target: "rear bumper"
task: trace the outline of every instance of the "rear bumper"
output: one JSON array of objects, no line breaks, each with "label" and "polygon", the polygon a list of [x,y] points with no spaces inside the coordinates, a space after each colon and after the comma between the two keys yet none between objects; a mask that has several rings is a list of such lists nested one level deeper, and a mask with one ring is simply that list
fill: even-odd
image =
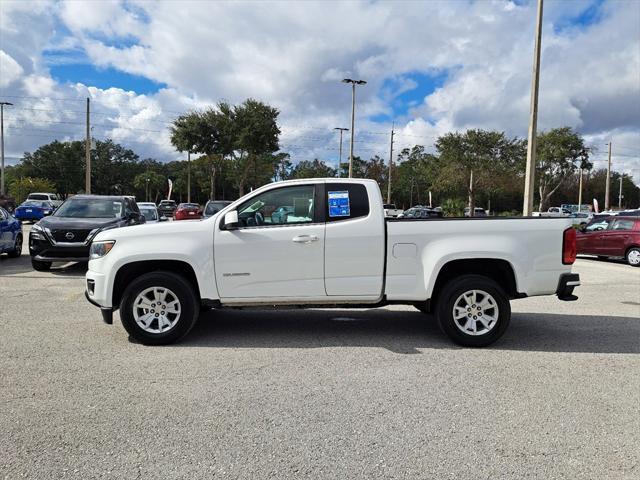
[{"label": "rear bumper", "polygon": [[579,274],[575,273],[565,273],[560,276],[556,293],[559,299],[565,301],[573,301],[579,298],[573,294],[574,287],[580,286],[580,281]]}]

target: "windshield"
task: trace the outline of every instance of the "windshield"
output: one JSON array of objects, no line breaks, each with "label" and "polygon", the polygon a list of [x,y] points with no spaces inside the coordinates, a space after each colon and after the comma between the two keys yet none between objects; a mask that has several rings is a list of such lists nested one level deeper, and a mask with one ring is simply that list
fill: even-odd
[{"label": "windshield", "polygon": [[148,221],[153,221],[158,220],[158,213],[156,209],[142,206],[143,207],[139,207],[141,213],[145,218]]},{"label": "windshield", "polygon": [[84,218],[118,218],[122,216],[123,205],[121,201],[101,198],[95,198],[89,199],[86,198],[82,199],[72,199],[68,200],[55,212],[54,216],[59,217]]},{"label": "windshield", "polygon": [[205,212],[206,215],[212,215],[218,212],[230,203],[220,202],[211,202],[207,204]]}]

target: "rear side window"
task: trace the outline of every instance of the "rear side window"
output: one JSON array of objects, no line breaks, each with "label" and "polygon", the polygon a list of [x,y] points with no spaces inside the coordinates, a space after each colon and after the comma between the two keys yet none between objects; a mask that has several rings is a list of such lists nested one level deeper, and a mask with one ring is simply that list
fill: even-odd
[{"label": "rear side window", "polygon": [[612,230],[633,230],[634,222],[633,220],[619,219],[617,219],[612,222],[611,221],[610,228]]},{"label": "rear side window", "polygon": [[368,216],[370,210],[369,202],[366,188],[363,184],[339,183],[332,183],[325,183],[325,218],[326,222],[332,222]]}]

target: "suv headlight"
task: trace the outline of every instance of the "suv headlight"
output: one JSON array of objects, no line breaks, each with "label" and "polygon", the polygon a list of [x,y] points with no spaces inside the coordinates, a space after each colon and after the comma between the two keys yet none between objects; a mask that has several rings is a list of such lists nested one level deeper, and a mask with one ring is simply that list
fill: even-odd
[{"label": "suv headlight", "polygon": [[32,225],[31,231],[30,236],[31,234],[31,238],[38,240],[45,240],[44,231],[44,229],[36,223],[36,224]]},{"label": "suv headlight", "polygon": [[116,241],[102,241],[98,242],[92,242],[90,248],[90,260],[101,258],[110,252],[114,245]]}]

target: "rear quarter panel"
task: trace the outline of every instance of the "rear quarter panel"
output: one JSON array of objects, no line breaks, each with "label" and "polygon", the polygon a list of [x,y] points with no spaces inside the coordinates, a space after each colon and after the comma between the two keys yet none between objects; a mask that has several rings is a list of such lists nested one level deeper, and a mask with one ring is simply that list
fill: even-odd
[{"label": "rear quarter panel", "polygon": [[515,275],[517,291],[531,296],[555,293],[560,274],[571,271],[571,267],[561,263],[563,231],[570,226],[570,221],[561,218],[555,219],[538,218],[534,219],[454,219],[398,222],[387,222],[388,229],[386,293],[389,300],[413,300],[420,301],[430,298],[439,272],[445,264],[453,260],[487,258],[505,260],[512,266]]}]

